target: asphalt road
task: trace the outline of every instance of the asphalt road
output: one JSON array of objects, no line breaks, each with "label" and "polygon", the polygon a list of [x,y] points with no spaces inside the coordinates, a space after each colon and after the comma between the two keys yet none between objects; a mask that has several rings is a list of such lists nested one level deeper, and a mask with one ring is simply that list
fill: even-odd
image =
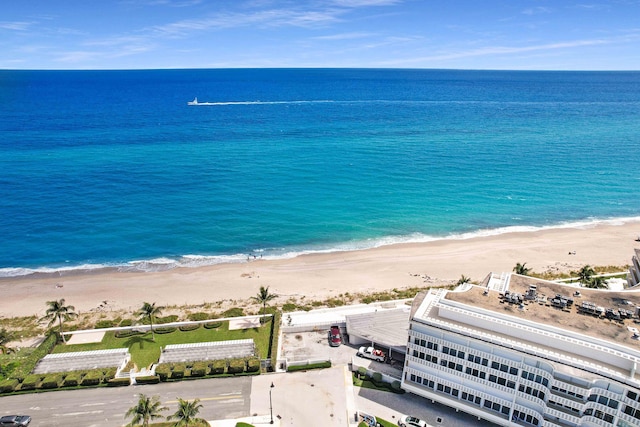
[{"label": "asphalt road", "polygon": [[170,408],[162,414],[169,415],[177,410],[177,397],[188,400],[199,398],[203,407],[200,412],[200,417],[210,420],[245,417],[250,415],[251,377],[238,377],[176,382],[153,385],[61,391],[0,397],[0,415],[19,414],[31,415],[33,420],[29,427],[111,427],[124,425],[131,420],[124,417],[127,410],[137,403],[139,392],[151,396],[158,395],[162,404]]}]

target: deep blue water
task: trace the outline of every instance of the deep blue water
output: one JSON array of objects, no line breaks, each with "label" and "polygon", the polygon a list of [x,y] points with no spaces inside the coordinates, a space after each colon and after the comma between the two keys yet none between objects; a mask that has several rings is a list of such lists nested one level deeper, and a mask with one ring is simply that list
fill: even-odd
[{"label": "deep blue water", "polygon": [[[89,71],[0,71],[0,276],[20,275],[38,269],[114,266],[147,269],[243,260],[251,253],[275,258],[310,251],[348,250],[388,243],[480,234],[640,216],[640,72],[536,72],[419,70],[297,69],[231,69],[223,70]],[[194,97],[216,105],[187,106]]]}]

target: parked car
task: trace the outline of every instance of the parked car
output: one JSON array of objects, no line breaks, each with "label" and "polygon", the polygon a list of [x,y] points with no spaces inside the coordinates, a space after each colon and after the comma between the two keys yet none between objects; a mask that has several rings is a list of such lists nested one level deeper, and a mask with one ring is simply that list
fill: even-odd
[{"label": "parked car", "polygon": [[342,340],[339,326],[335,325],[331,326],[329,334],[329,342],[330,346],[335,347],[339,346],[342,344]]},{"label": "parked car", "polygon": [[31,421],[31,417],[26,415],[10,415],[8,416],[4,416],[0,417],[0,426],[24,427],[29,425]]},{"label": "parked car", "polygon": [[428,424],[426,422],[415,417],[409,416],[405,416],[399,417],[398,424],[401,427],[428,427]]},{"label": "parked car", "polygon": [[359,358],[360,357],[371,359],[380,362],[384,362],[386,359],[386,355],[383,351],[376,349],[373,347],[369,347],[361,346],[356,354]]}]

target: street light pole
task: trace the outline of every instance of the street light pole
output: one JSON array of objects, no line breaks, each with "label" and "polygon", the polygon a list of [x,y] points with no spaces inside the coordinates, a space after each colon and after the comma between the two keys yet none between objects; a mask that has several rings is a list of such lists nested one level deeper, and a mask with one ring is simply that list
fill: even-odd
[{"label": "street light pole", "polygon": [[269,392],[270,408],[270,424],[274,424],[273,416],[272,401],[272,391],[275,386],[274,385],[272,381]]}]

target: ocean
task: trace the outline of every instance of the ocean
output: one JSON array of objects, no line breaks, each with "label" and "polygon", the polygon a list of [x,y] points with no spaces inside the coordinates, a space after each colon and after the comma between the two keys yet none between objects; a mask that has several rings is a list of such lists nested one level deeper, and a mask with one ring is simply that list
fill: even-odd
[{"label": "ocean", "polygon": [[[520,230],[586,225],[606,221],[624,221],[640,217],[640,72],[560,72],[365,69],[201,69],[193,70],[74,71],[0,71],[0,278],[34,273],[109,268],[144,271],[244,261],[255,256],[267,258],[290,257],[303,253],[360,249],[395,243],[455,239]],[[209,105],[186,105],[195,97]]]}]

